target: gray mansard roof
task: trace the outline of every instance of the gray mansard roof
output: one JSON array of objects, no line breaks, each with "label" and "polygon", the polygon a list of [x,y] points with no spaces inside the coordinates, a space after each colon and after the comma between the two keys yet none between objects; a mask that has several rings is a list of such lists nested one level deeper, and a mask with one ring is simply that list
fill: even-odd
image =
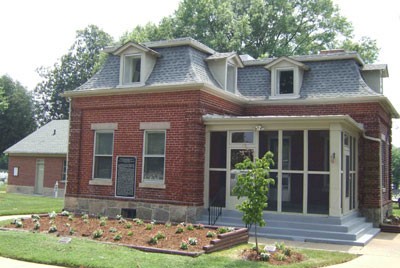
[{"label": "gray mansard roof", "polygon": [[[369,96],[382,96],[368,87],[362,76],[363,67],[368,69],[375,68],[369,65],[365,67],[362,61],[355,52],[340,52],[333,55],[328,54],[297,56],[288,57],[307,65],[309,69],[304,72],[300,95],[300,99],[308,99]],[[214,78],[208,66],[206,59],[220,59],[233,54],[231,53],[219,53],[195,40],[188,38],[167,41],[151,42],[143,44],[160,54],[154,67],[144,86],[161,86],[203,83],[223,90],[219,84]],[[242,57],[244,68],[238,68],[237,94],[250,100],[268,100],[271,93],[271,72],[263,67],[276,59],[253,60],[250,56]],[[74,91],[91,91],[99,89],[118,89],[120,70],[120,57],[110,53],[102,69],[83,85],[79,87]],[[116,51],[112,47],[107,52]]]},{"label": "gray mansard roof", "polygon": [[61,155],[66,156],[68,147],[69,120],[53,120],[40,128],[23,139],[9,148],[4,152],[7,154],[25,154],[40,155],[44,154],[57,155]]}]

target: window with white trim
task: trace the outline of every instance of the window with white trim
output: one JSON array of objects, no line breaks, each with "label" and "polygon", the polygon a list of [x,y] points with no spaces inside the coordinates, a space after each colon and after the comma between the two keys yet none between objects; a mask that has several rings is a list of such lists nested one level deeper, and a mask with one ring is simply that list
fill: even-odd
[{"label": "window with white trim", "polygon": [[291,69],[287,70],[278,70],[277,74],[278,76],[278,81],[277,86],[278,86],[277,90],[277,94],[280,95],[290,94],[294,94],[294,71]]},{"label": "window with white trim", "polygon": [[232,93],[235,93],[236,91],[236,87],[237,81],[236,76],[237,78],[237,67],[232,64],[228,63],[227,66],[227,75],[226,90]]},{"label": "window with white trim", "polygon": [[143,182],[164,183],[165,165],[165,154],[166,134],[166,130],[146,130],[144,137],[143,160]]},{"label": "window with white trim", "polygon": [[113,146],[114,135],[114,131],[95,131],[95,140],[94,142],[95,146],[94,150],[93,179],[111,179],[112,173]]},{"label": "window with white trim", "polygon": [[124,85],[129,84],[140,83],[141,81],[141,77],[142,59],[140,54],[133,54],[129,55],[125,55],[124,57],[123,64],[123,70],[122,75],[123,73],[123,77],[122,81]]},{"label": "window with white trim", "polygon": [[67,179],[67,160],[63,160],[63,164],[62,177],[61,181],[66,181]]}]

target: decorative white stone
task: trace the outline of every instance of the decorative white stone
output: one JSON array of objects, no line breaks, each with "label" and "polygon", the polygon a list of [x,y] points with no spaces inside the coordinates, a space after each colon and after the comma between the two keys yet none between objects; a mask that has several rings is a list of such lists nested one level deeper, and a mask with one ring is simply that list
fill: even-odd
[{"label": "decorative white stone", "polygon": [[264,248],[265,251],[270,252],[275,252],[276,250],[276,246],[272,245],[266,245]]}]

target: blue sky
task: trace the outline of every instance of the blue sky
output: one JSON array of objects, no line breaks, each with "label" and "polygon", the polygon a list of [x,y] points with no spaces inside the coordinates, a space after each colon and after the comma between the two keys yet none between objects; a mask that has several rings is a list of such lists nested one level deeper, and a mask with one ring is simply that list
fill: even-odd
[{"label": "blue sky", "polygon": [[[81,0],[58,1],[50,0],[6,0],[1,3],[2,14],[0,18],[0,34],[3,38],[0,44],[0,75],[7,74],[19,81],[31,91],[40,79],[35,70],[42,66],[51,66],[67,51],[74,41],[76,30],[85,28],[89,24],[97,25],[117,39],[125,32],[130,30],[137,25],[142,25],[148,22],[158,22],[162,17],[172,14],[179,4],[180,0],[132,0],[128,1],[122,0],[107,1]],[[400,50],[398,46],[400,39],[399,35],[400,23],[400,1],[394,0],[334,0],[333,3],[338,4],[342,14],[353,23],[356,40],[362,36],[367,36],[377,39],[381,52],[377,63],[385,63],[389,65],[389,78],[384,79],[384,93],[392,102],[395,107],[400,111],[400,95],[399,91],[400,79]],[[400,148],[400,120],[394,120],[393,133],[393,144]]]}]

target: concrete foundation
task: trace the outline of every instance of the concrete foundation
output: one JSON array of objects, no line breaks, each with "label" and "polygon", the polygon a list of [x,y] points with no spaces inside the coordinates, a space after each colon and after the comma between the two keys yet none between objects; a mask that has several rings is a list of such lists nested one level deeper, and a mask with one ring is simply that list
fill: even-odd
[{"label": "concrete foundation", "polygon": [[[34,187],[30,186],[26,186],[12,185],[8,184],[7,187],[7,192],[10,193],[16,193],[32,195],[38,195],[38,194],[34,192]],[[43,191],[44,192],[40,195],[52,197],[55,197],[54,188],[45,188],[44,186]],[[61,189],[59,188],[57,196],[59,198],[63,198],[64,196],[64,189]]]}]

